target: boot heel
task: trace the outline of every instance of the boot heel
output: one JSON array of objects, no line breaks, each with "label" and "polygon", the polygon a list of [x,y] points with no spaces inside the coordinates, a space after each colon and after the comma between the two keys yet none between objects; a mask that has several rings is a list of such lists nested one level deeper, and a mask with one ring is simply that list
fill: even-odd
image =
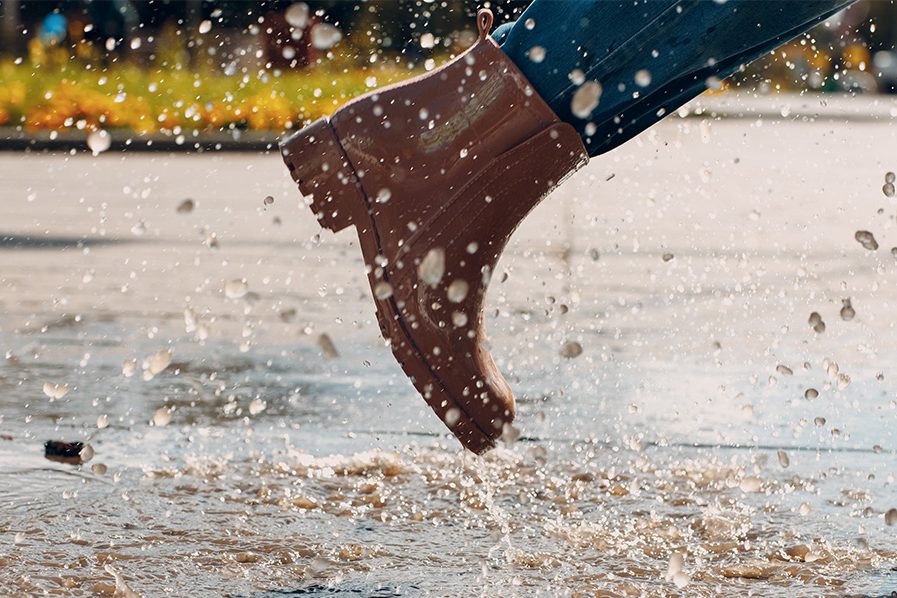
[{"label": "boot heel", "polygon": [[280,144],[282,157],[301,193],[312,198],[310,207],[321,227],[336,232],[358,222],[367,209],[364,193],[332,127],[326,119],[320,119],[291,136]]}]

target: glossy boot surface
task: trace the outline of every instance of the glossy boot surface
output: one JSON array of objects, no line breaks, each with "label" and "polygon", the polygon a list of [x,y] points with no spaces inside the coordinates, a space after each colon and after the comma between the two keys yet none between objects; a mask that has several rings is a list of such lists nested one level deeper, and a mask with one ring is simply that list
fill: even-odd
[{"label": "glossy boot surface", "polygon": [[311,207],[321,226],[336,232],[351,225],[356,227],[376,305],[379,325],[397,360],[426,401],[466,448],[479,453],[491,448],[516,413],[513,395],[487,348],[482,305],[491,275],[509,237],[525,215],[558,184],[588,160],[580,137],[570,125],[562,123],[531,87],[522,74],[488,36],[493,14],[483,9],[478,15],[479,41],[455,60],[425,75],[364,95],[343,106],[329,119],[321,119],[290,137],[281,146],[283,158],[303,195],[311,196]]}]

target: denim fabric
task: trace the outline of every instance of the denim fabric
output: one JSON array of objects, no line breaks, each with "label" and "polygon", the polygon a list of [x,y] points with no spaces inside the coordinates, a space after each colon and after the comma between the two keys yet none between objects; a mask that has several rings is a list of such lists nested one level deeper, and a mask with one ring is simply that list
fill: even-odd
[{"label": "denim fabric", "polygon": [[[621,145],[708,88],[708,78],[724,79],[748,63],[789,40],[848,5],[852,0],[534,0],[516,22],[502,25],[492,35],[561,119],[571,124],[580,132],[590,155],[595,156]],[[602,90],[599,103],[587,118],[577,118],[570,105],[579,86],[569,75],[578,68],[587,81],[598,81]],[[541,62],[530,58],[533,46],[545,49]]]}]

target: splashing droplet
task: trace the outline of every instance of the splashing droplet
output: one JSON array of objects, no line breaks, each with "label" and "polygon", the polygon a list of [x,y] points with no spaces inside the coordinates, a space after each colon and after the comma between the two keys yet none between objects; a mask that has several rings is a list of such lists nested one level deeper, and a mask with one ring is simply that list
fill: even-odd
[{"label": "splashing droplet", "polygon": [[790,464],[790,459],[786,452],[782,450],[778,450],[777,455],[779,463],[782,468],[788,468]]},{"label": "splashing droplet", "polygon": [[122,365],[122,374],[126,377],[132,377],[136,373],[137,365],[137,359],[130,359],[124,361]]},{"label": "splashing droplet", "polygon": [[318,344],[325,358],[330,359],[335,359],[339,357],[339,354],[331,337],[326,333],[321,333],[318,338]]},{"label": "splashing droplet", "polygon": [[452,313],[452,322],[455,327],[463,327],[467,325],[468,321],[467,315],[464,312],[456,311]]},{"label": "splashing droplet", "polygon": [[885,523],[889,526],[897,525],[897,508],[891,508],[884,514]]},{"label": "splashing droplet", "polygon": [[248,292],[248,284],[246,278],[242,279],[236,279],[230,280],[225,283],[224,290],[225,296],[230,299],[239,299],[245,297]]},{"label": "splashing droplet", "polygon": [[583,348],[579,342],[573,341],[569,341],[563,345],[560,351],[560,355],[565,358],[571,359],[575,358],[579,356],[583,353]]},{"label": "splashing droplet", "polygon": [[69,385],[64,383],[61,384],[48,382],[43,384],[43,391],[45,395],[54,400],[61,399],[67,395],[70,389]]},{"label": "splashing droplet", "polygon": [[171,421],[171,410],[166,407],[161,407],[155,411],[152,420],[152,424],[157,427],[163,427],[168,425]]},{"label": "splashing droplet", "polygon": [[104,130],[97,130],[89,133],[87,140],[87,144],[94,156],[106,151],[110,148],[112,139],[110,134]]},{"label": "splashing droplet", "polygon": [[338,43],[342,38],[342,34],[338,28],[326,23],[319,23],[314,25],[311,31],[311,38],[312,44],[316,49],[323,50],[329,49]]},{"label": "splashing droplet", "polygon": [[145,360],[143,365],[144,369],[144,378],[147,379],[146,374],[150,374],[150,378],[155,376],[167,369],[172,360],[172,353],[170,349],[165,348],[160,350]]}]

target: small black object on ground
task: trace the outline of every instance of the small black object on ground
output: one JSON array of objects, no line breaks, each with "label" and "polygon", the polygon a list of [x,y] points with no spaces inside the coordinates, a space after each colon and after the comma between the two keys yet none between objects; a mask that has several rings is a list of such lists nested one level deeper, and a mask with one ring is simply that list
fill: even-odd
[{"label": "small black object on ground", "polygon": [[68,464],[77,465],[84,463],[82,459],[81,452],[84,447],[84,442],[46,441],[44,446],[45,450],[45,458],[49,460]]}]

